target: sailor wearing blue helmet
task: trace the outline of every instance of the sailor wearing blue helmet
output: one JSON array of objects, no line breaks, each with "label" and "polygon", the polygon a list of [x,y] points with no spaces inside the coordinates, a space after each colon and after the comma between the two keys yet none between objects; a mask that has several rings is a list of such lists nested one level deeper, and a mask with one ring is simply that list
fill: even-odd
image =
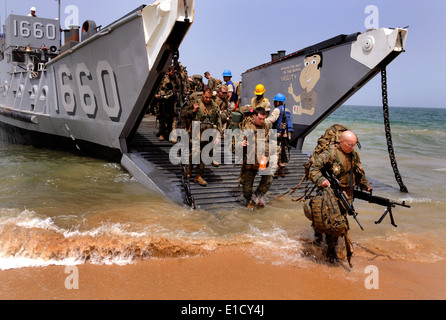
[{"label": "sailor wearing blue helmet", "polygon": [[289,153],[291,136],[294,130],[292,120],[292,116],[290,111],[285,105],[286,98],[284,94],[278,92],[274,98],[274,104],[275,108],[273,112],[274,113],[275,123],[274,128],[277,129],[278,147],[277,151],[278,157],[278,168],[274,175],[276,179],[279,175],[285,178],[285,169],[286,165],[289,160]]},{"label": "sailor wearing blue helmet", "polygon": [[223,79],[228,87],[228,94],[229,108],[230,110],[234,110],[235,108],[235,97],[236,99],[235,90],[235,86],[233,82],[231,81],[232,75],[231,71],[227,69],[226,68],[223,72]]}]

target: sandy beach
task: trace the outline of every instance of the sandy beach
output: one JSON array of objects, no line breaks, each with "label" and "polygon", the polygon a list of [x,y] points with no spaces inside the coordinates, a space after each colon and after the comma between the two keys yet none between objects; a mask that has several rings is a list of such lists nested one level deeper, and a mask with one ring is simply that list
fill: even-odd
[{"label": "sandy beach", "polygon": [[357,300],[418,299],[446,299],[446,262],[424,263],[393,261],[372,261],[361,258],[354,259],[354,269],[347,268],[347,262],[336,266],[329,265],[322,261],[312,262],[305,266],[289,265],[276,265],[259,261],[245,250],[238,248],[223,248],[204,255],[182,258],[144,260],[125,266],[84,264],[74,267],[53,266],[4,270],[0,272],[0,299],[64,299],[116,299],[183,300],[298,300],[316,299],[321,300],[353,299]]}]

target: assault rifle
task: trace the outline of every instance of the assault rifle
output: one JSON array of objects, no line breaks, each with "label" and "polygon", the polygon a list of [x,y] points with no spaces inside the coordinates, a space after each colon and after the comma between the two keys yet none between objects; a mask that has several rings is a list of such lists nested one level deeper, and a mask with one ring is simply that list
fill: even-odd
[{"label": "assault rifle", "polygon": [[330,187],[332,188],[335,195],[339,200],[349,215],[353,217],[359,226],[361,230],[365,230],[364,229],[360,223],[357,218],[357,214],[354,208],[352,203],[349,202],[346,193],[340,190],[339,181],[333,173],[327,170],[323,170],[322,172],[323,174],[327,179],[330,183]]},{"label": "assault rifle", "polygon": [[354,198],[356,198],[367,201],[370,203],[374,203],[383,206],[387,207],[382,216],[376,221],[375,220],[375,224],[380,224],[387,214],[389,214],[391,222],[391,224],[395,227],[397,227],[394,220],[392,212],[392,208],[396,206],[397,205],[405,207],[410,208],[410,206],[405,204],[405,201],[401,202],[402,203],[395,202],[386,198],[378,196],[373,196],[371,192],[370,193],[358,190],[354,190],[353,192]]},{"label": "assault rifle", "polygon": [[[286,114],[286,106],[284,103],[283,108],[283,110],[281,122],[279,125],[282,131],[279,140],[279,145],[281,146],[280,161],[283,163],[287,163],[289,162],[290,154],[290,147],[291,147],[289,143],[290,139],[290,133],[288,125],[288,120]],[[284,133],[286,133],[286,137],[284,137]],[[288,155],[287,153],[288,150]]]}]

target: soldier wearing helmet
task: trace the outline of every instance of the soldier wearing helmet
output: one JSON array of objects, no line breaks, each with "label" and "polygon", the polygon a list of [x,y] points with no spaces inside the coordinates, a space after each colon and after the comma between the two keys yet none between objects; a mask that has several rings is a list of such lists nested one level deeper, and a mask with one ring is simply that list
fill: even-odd
[{"label": "soldier wearing helmet", "polygon": [[269,101],[265,96],[264,98],[265,89],[263,85],[262,84],[258,84],[255,88],[254,92],[255,96],[251,101],[251,107],[254,109],[259,107],[263,107],[267,113],[269,113],[271,109],[271,105]]},{"label": "soldier wearing helmet", "polygon": [[276,107],[282,104],[284,104],[286,98],[285,97],[282,93],[279,93],[275,95],[273,103],[275,107],[273,111],[270,113],[265,121],[266,124],[271,128],[275,127],[275,123],[276,123],[280,115],[280,110]]},{"label": "soldier wearing helmet", "polygon": [[36,14],[36,9],[34,6],[30,8],[30,14],[29,12],[28,16],[37,17]]}]

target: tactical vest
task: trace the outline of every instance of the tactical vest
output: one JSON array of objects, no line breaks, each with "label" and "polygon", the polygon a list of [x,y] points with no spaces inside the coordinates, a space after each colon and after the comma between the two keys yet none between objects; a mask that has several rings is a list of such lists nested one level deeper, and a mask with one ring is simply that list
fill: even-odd
[{"label": "tactical vest", "polygon": [[196,120],[200,121],[200,132],[202,132],[207,129],[214,128],[216,128],[218,121],[219,114],[217,105],[215,104],[213,100],[211,100],[211,110],[210,114],[202,112],[202,104],[204,107],[204,105],[200,99],[199,104],[199,106],[196,117]]},{"label": "tactical vest", "polygon": [[[260,161],[259,157],[262,155],[269,158],[269,132],[268,127],[265,123],[259,128],[253,123],[253,118],[250,116],[244,118],[240,126],[240,130],[253,130],[255,135],[255,148],[247,148],[247,150],[251,150],[254,154],[244,154],[244,163],[246,163],[246,159],[255,159],[255,163],[254,166],[258,167]],[[257,135],[259,129],[264,130],[265,135],[263,143],[258,143],[258,139]]]},{"label": "tactical vest", "polygon": [[352,150],[351,154],[345,154],[345,159],[341,159],[340,156],[341,151],[337,150],[339,146],[330,146],[331,158],[331,162],[332,164],[330,168],[334,175],[339,179],[341,188],[347,188],[350,186],[350,182],[355,180],[354,173],[355,175],[355,170],[353,170],[353,177],[351,177],[352,172],[351,167],[356,168],[358,164],[358,155],[356,151]]},{"label": "tactical vest", "polygon": [[255,96],[251,101],[251,106],[254,108],[263,107],[265,109],[266,104],[270,101],[268,99],[264,97],[263,97],[259,102]]},{"label": "tactical vest", "polygon": [[294,132],[292,117],[291,113],[288,108],[285,108],[285,111],[286,123],[283,118],[284,114],[284,105],[280,105],[282,106],[276,107],[280,110],[280,114],[275,125],[275,127],[279,133],[280,132],[287,130],[289,132]]},{"label": "tactical vest", "polygon": [[232,85],[233,89],[232,95],[230,100],[228,101],[233,102],[236,100],[236,89],[234,84],[231,80],[227,82],[224,84],[228,86],[231,85]]}]

